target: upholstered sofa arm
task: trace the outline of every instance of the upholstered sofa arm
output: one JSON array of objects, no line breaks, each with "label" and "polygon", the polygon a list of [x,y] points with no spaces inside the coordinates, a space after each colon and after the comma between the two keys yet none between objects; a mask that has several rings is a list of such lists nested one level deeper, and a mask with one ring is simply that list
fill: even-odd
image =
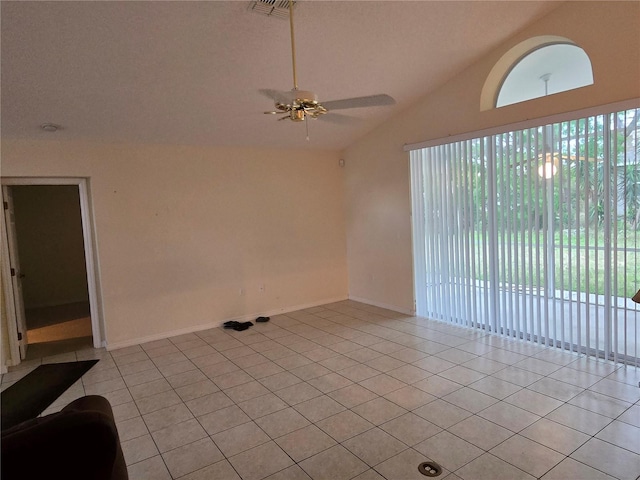
[{"label": "upholstered sofa arm", "polygon": [[86,396],[73,401],[60,412],[24,422],[1,433],[1,471],[3,480],[23,480],[57,478],[69,480],[127,480],[128,476],[110,403],[104,398],[99,396]]}]

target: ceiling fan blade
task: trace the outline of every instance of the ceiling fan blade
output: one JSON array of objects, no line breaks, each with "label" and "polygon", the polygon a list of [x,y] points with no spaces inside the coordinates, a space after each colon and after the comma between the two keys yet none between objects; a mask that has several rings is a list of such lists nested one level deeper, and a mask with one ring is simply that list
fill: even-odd
[{"label": "ceiling fan blade", "polygon": [[332,110],[367,107],[391,105],[395,104],[395,100],[391,96],[384,94],[377,94],[379,95],[364,96],[325,102],[321,102],[323,107],[324,107],[328,110]]},{"label": "ceiling fan blade", "polygon": [[258,92],[277,103],[286,104],[290,102],[291,92],[285,92],[272,89],[260,89]]},{"label": "ceiling fan blade", "polygon": [[317,118],[322,121],[339,125],[352,125],[357,124],[362,122],[362,119],[346,115],[331,112],[320,116]]}]

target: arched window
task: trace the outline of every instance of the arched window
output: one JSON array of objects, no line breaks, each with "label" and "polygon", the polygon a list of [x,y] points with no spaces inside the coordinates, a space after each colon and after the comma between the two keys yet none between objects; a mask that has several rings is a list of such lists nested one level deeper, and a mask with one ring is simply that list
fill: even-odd
[{"label": "arched window", "polygon": [[593,74],[589,58],[583,49],[564,37],[543,36],[529,39],[512,48],[497,62],[488,77],[482,92],[481,110],[496,108],[582,87],[593,84]]}]

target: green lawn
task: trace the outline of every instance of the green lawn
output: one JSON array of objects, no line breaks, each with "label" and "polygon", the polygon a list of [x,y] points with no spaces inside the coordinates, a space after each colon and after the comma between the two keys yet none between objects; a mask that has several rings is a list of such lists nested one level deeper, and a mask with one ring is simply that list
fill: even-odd
[{"label": "green lawn", "polygon": [[[593,230],[587,233],[583,231],[577,236],[572,232],[557,233],[554,237],[554,247],[553,252],[555,269],[554,276],[556,290],[562,290],[605,295],[605,268],[604,233]],[[500,283],[537,288],[546,285],[547,267],[546,255],[552,253],[545,250],[545,232],[535,232],[532,236],[524,235],[525,254],[523,259],[519,233],[500,232],[498,239],[498,254],[499,258],[498,277]],[[640,287],[640,238],[640,231],[622,231],[617,234],[617,248],[611,253],[611,295],[630,298]],[[475,233],[476,252],[475,256],[477,279],[483,279],[482,263],[483,253],[478,249],[482,243],[482,233]],[[510,260],[508,253],[509,246],[512,250]],[[501,250],[504,243],[505,251]]]}]

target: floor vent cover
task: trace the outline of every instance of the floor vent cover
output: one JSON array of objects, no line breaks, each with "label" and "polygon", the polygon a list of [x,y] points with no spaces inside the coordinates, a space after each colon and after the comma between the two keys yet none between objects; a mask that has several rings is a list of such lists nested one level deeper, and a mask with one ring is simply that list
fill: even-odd
[{"label": "floor vent cover", "polygon": [[442,468],[437,463],[433,462],[422,462],[418,467],[418,471],[423,475],[430,477],[434,477],[439,476],[442,472]]}]

